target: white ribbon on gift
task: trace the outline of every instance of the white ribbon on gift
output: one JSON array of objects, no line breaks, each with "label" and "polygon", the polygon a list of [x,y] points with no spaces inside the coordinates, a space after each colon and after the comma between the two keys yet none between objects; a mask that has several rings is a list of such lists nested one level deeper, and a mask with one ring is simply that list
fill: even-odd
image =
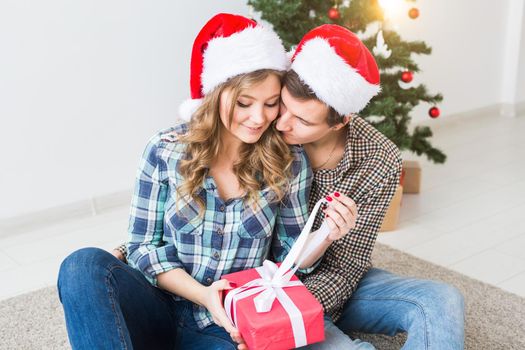
[{"label": "white ribbon on gift", "polygon": [[252,281],[242,286],[229,291],[224,301],[224,305],[227,315],[234,325],[237,326],[237,311],[236,309],[237,301],[258,293],[261,293],[254,298],[255,309],[259,313],[269,312],[276,298],[283,307],[290,318],[296,347],[307,345],[307,341],[303,318],[300,311],[290,298],[283,290],[283,288],[303,285],[300,281],[290,281],[294,274],[302,263],[322,242],[327,237],[330,232],[328,225],[323,221],[321,227],[311,235],[310,234],[316,215],[320,207],[326,200],[321,198],[315,205],[302,231],[285,259],[279,267],[269,260],[263,261],[263,266],[255,268],[261,277]]}]

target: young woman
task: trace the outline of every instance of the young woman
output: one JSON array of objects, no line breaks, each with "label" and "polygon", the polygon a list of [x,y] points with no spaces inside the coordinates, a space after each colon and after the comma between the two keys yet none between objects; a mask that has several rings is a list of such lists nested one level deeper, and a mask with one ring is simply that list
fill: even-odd
[{"label": "young woman", "polygon": [[272,247],[276,260],[285,256],[306,221],[311,171],[303,153],[286,145],[272,126],[279,110],[281,72],[287,68],[287,57],[280,41],[274,33],[241,16],[221,14],[211,19],[202,29],[194,43],[191,65],[191,106],[182,113],[192,116],[191,122],[162,131],[150,139],[139,166],[129,225],[129,266],[123,263],[108,253],[96,248],[81,249],[67,257],[60,268],[58,288],[65,315],[69,338],[73,348],[135,348],[234,349],[242,339],[227,318],[221,303],[221,291],[231,287],[220,277],[225,274],[260,266]]}]

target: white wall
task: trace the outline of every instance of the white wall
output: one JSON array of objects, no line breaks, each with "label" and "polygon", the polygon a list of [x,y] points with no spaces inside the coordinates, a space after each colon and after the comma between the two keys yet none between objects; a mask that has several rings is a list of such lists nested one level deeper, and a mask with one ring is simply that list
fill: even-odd
[{"label": "white wall", "polygon": [[516,102],[517,93],[516,89],[518,85],[521,34],[523,21],[523,16],[524,0],[514,0],[509,2],[506,29],[506,35],[504,39],[503,64],[503,72],[501,82],[501,99],[503,103],[501,110],[501,115],[512,117],[516,115]]},{"label": "white wall", "polygon": [[[503,73],[504,43],[509,3],[517,0],[504,0],[496,2],[489,0],[465,0],[461,1],[443,0],[441,1],[418,1],[414,3],[409,2],[404,6],[420,8],[420,17],[415,20],[409,19],[405,11],[397,16],[395,22],[403,38],[410,40],[422,40],[432,47],[432,55],[414,56],[423,72],[415,75],[414,83],[424,83],[431,93],[441,92],[444,96],[444,100],[439,106],[444,120],[447,116],[496,104],[501,102],[501,81]],[[414,109],[413,120],[427,120],[429,105],[423,104]]]},{"label": "white wall", "polygon": [[515,99],[518,104],[525,104],[525,6],[523,6],[522,16],[521,31],[521,37],[519,59],[519,66],[517,78],[516,97]]},{"label": "white wall", "polygon": [[0,218],[7,218],[96,196],[131,189],[138,160],[147,140],[156,130],[170,125],[180,101],[189,96],[189,58],[193,39],[205,21],[218,12],[249,13],[244,1],[176,1],[102,0],[80,1],[58,0],[39,1],[5,0],[0,2],[0,155],[2,162],[0,173]]},{"label": "white wall", "polygon": [[[0,173],[1,219],[132,188],[136,165],[146,141],[156,130],[170,125],[176,114],[178,103],[189,95],[189,56],[193,39],[205,20],[220,11],[249,14],[244,1],[153,1],[125,0],[59,1],[3,0],[0,4],[0,155],[2,162]],[[424,71],[415,77],[415,82],[424,82],[432,92],[442,92],[446,98],[440,106],[444,119],[449,115],[501,103],[504,42],[509,5],[513,0],[492,1],[488,0],[443,1],[415,1],[421,14],[418,20],[410,20],[405,13],[394,21],[405,39],[423,40],[433,47],[433,55],[416,58]],[[524,67],[521,63],[518,82],[518,100],[524,100]],[[426,120],[429,105],[422,105],[414,112],[414,119]],[[525,57],[522,38],[521,57]]]}]

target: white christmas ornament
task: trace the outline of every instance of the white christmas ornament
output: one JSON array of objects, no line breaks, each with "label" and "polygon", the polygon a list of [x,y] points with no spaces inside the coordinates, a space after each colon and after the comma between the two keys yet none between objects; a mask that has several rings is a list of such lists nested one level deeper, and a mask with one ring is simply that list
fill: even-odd
[{"label": "white christmas ornament", "polygon": [[349,7],[350,5],[350,0],[345,0],[342,2],[342,6],[345,7]]},{"label": "white christmas ornament", "polygon": [[369,122],[373,124],[381,122],[384,120],[385,120],[385,116],[376,116],[372,115],[364,118]]},{"label": "white christmas ornament", "polygon": [[376,36],[376,35],[381,28],[381,22],[377,21],[376,21],[369,23],[364,30],[359,31],[355,33],[361,41],[367,40],[369,38]]},{"label": "white christmas ornament", "polygon": [[399,80],[398,83],[399,87],[402,89],[406,90],[413,87],[414,86],[414,82],[412,81],[408,83],[406,83],[401,80]]},{"label": "white christmas ornament", "polygon": [[315,10],[311,9],[309,12],[309,16],[310,18],[314,18],[316,17],[316,13]]},{"label": "white christmas ornament", "polygon": [[373,51],[374,55],[378,57],[381,56],[387,59],[390,57],[392,52],[388,47],[384,40],[382,30],[379,30],[376,40],[376,45],[373,49]]}]

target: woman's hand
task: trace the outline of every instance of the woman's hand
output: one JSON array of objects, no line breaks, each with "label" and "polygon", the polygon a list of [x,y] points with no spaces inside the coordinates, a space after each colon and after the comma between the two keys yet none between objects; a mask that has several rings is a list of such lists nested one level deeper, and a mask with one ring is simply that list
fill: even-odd
[{"label": "woman's hand", "polygon": [[349,231],[355,227],[358,215],[356,203],[348,197],[335,191],[334,193],[326,197],[329,205],[323,210],[325,214],[325,220],[330,228],[332,230],[326,239],[330,241],[334,241],[343,238]]},{"label": "woman's hand", "polygon": [[208,287],[206,287],[202,300],[202,304],[211,314],[214,322],[226,330],[234,341],[239,344],[237,349],[242,350],[248,349],[239,332],[231,322],[226,313],[222,302],[223,290],[228,290],[234,288],[227,280],[218,280]]}]

